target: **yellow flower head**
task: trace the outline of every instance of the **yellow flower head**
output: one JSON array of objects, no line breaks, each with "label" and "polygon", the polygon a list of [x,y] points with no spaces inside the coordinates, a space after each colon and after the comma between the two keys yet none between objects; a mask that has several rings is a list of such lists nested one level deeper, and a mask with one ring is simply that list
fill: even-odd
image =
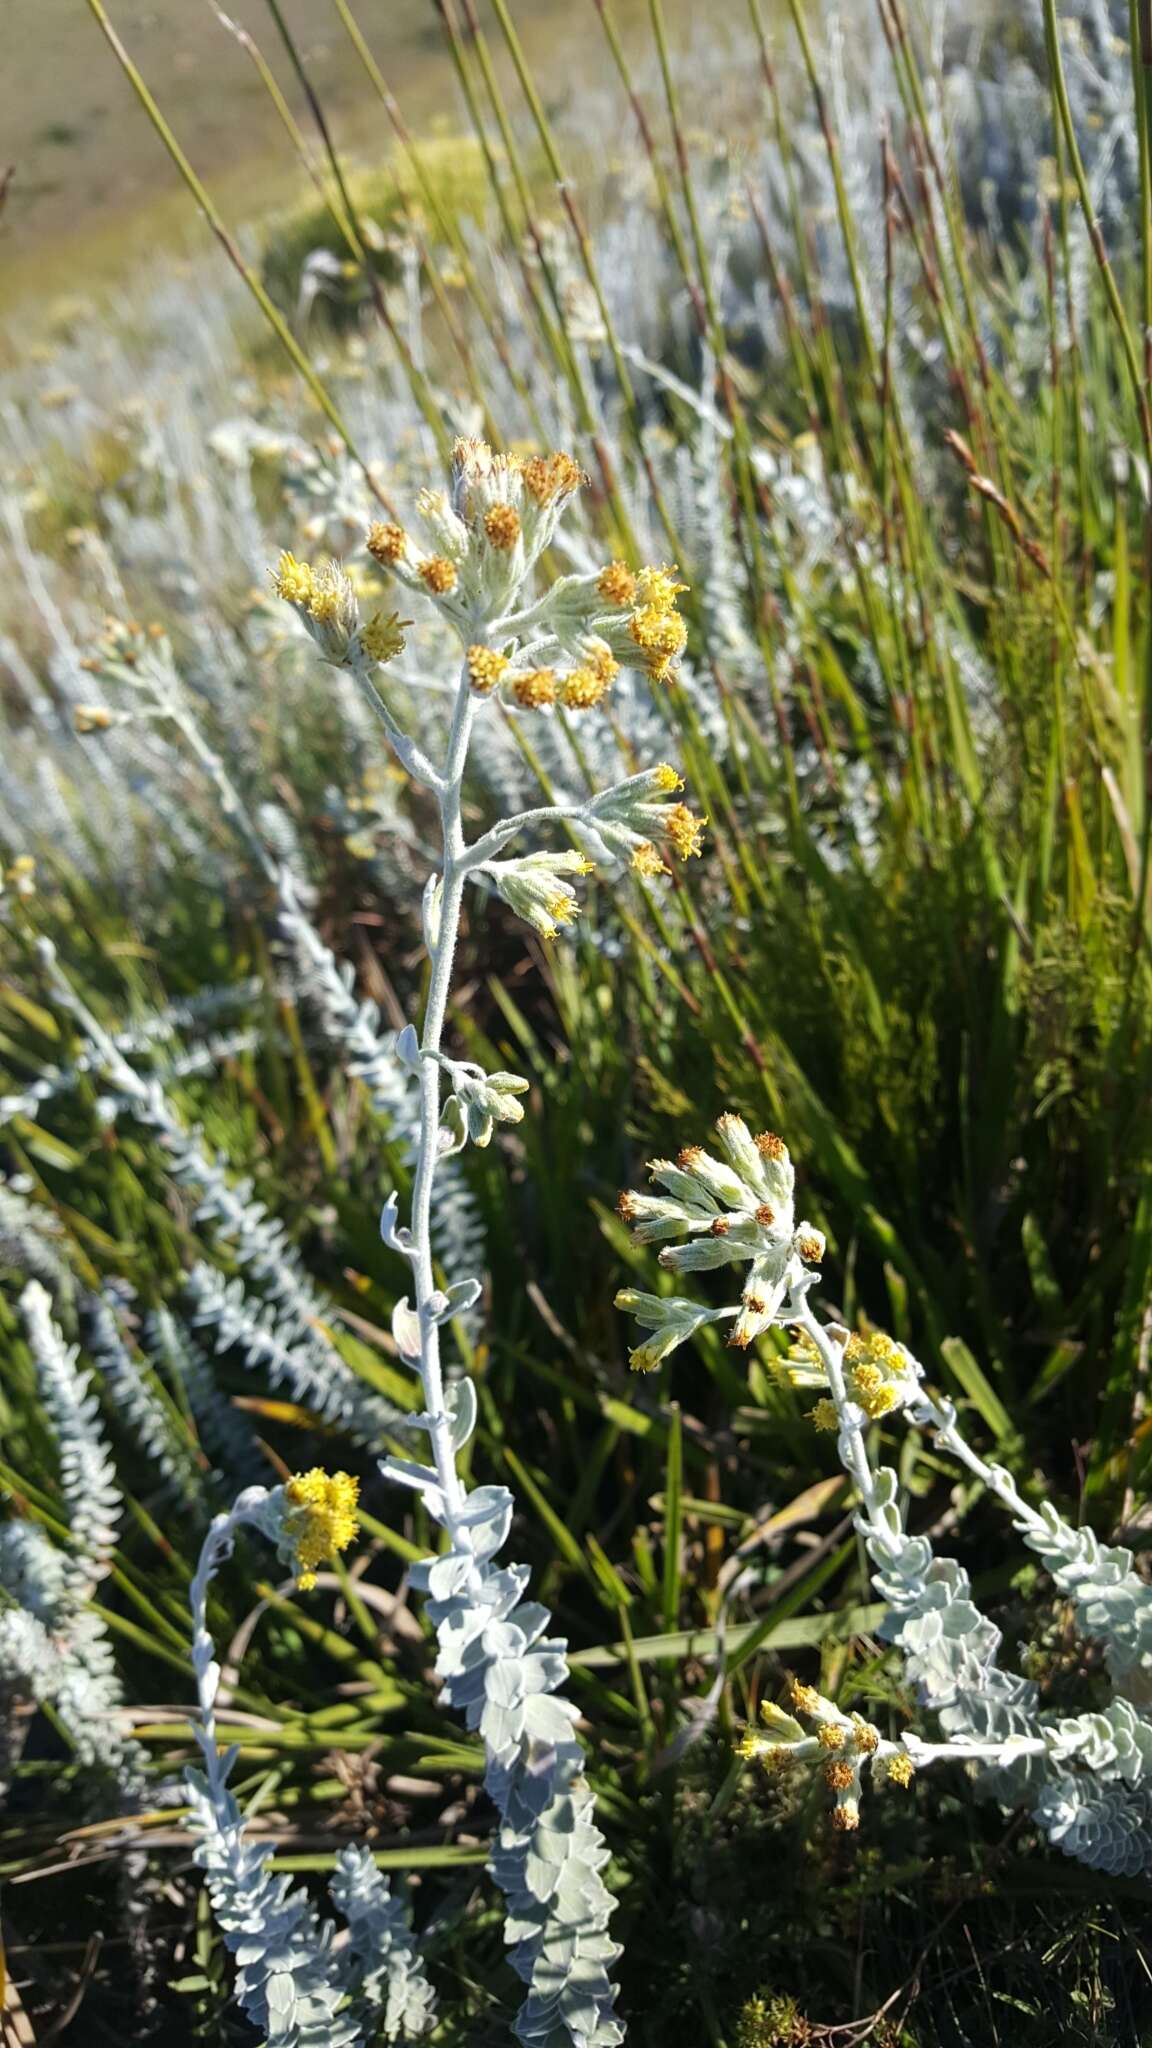
[{"label": "yellow flower head", "polygon": [[832,1751],[837,1751],[843,1748],[846,1738],[843,1730],[837,1723],[829,1722],[821,1725],[817,1732],[817,1740],[822,1748]]},{"label": "yellow flower head", "polygon": [[796,1760],[790,1748],[783,1745],[770,1745],[765,1748],[761,1748],[757,1753],[763,1766],[770,1774],[783,1776],[794,1767]]},{"label": "yellow flower head", "polygon": [[669,809],[663,821],[665,831],[674,850],[681,860],[701,854],[706,821],[696,817],[684,804],[676,804]]},{"label": "yellow flower head", "polygon": [[622,561],[614,560],[603,569],[597,578],[597,590],[606,601],[622,608],[631,605],[637,589],[637,579]]},{"label": "yellow flower head", "polygon": [[276,570],[272,572],[274,585],[277,595],[291,603],[306,606],[310,605],[314,592],[315,579],[314,572],[310,565],[299,561],[287,550],[280,555]]},{"label": "yellow flower head", "polygon": [[648,605],[633,612],[628,625],[629,634],[644,657],[644,666],[651,677],[658,682],[666,679],[674,663],[683,652],[687,637],[686,627],[678,612]]},{"label": "yellow flower head", "polygon": [[407,549],[407,537],[402,526],[393,522],[384,523],[374,522],[369,529],[366,541],[367,551],[382,565],[391,566],[404,559]]},{"label": "yellow flower head", "polygon": [[525,460],[522,470],[524,485],[530,496],[543,506],[558,499],[570,496],[587,480],[578,465],[567,454],[558,451],[547,457],[536,456]]},{"label": "yellow flower head", "polygon": [[658,763],[651,772],[658,790],[663,793],[671,793],[682,790],[685,786],[684,781],[673,766],[667,763]]},{"label": "yellow flower head", "polygon": [[890,1412],[898,1401],[898,1393],[882,1369],[866,1357],[858,1364],[851,1366],[846,1376],[847,1386],[852,1396],[870,1419],[877,1419]]},{"label": "yellow flower head", "polygon": [[856,1749],[862,1754],[873,1755],[878,1748],[880,1740],[879,1731],[858,1712],[853,1712],[852,1716],[853,1742]]},{"label": "yellow flower head", "polygon": [[906,1752],[900,1752],[883,1759],[881,1768],[883,1780],[905,1789],[910,1785],[914,1772],[914,1767],[911,1759]]},{"label": "yellow flower head", "polygon": [[639,609],[650,609],[663,614],[675,613],[677,595],[687,590],[689,586],[674,580],[673,571],[666,566],[643,568],[635,580],[635,599]]},{"label": "yellow flower head", "polygon": [[840,1425],[835,1403],[830,1398],[821,1398],[810,1412],[809,1419],[817,1430],[830,1433],[836,1431]]},{"label": "yellow flower head", "polygon": [[340,593],[331,581],[322,582],[318,578],[313,585],[312,593],[307,605],[309,616],[321,624],[330,623],[338,618],[340,610]]},{"label": "yellow flower head", "polygon": [[[574,923],[579,913],[579,903],[569,894],[556,893],[544,897],[544,908],[548,916],[557,927]],[[545,933],[546,937],[555,936],[554,930],[551,934]]]},{"label": "yellow flower head", "polygon": [[360,641],[364,654],[372,661],[384,663],[401,653],[406,645],[403,628],[412,621],[400,619],[396,612],[386,615],[378,612],[361,630]]},{"label": "yellow flower head", "polygon": [[429,592],[436,596],[448,595],[455,587],[457,582],[457,571],[453,563],[443,555],[434,555],[424,560],[419,566],[419,575]]},{"label": "yellow flower head", "polygon": [[509,657],[480,643],[468,647],[466,659],[471,688],[477,695],[487,696],[497,687],[510,667]]},{"label": "yellow flower head", "polygon": [[305,1591],[316,1583],[316,1566],[347,1548],[359,1531],[357,1508],[360,1481],[344,1472],[329,1474],[317,1467],[291,1478],[283,1489],[288,1508],[284,1520],[284,1533],[292,1544],[298,1571],[298,1585]]},{"label": "yellow flower head", "polygon": [[495,460],[492,447],[481,437],[457,437],[454,444],[452,460],[453,468],[471,481],[483,480],[490,474]]},{"label": "yellow flower head", "polygon": [[511,689],[516,702],[526,709],[546,708],[555,704],[557,692],[556,679],[553,670],[546,668],[522,673],[514,677],[511,683]]},{"label": "yellow flower head", "polygon": [[560,685],[560,700],[566,709],[579,710],[594,708],[600,704],[608,693],[610,681],[592,665],[585,665],[575,669],[562,678]]},{"label": "yellow flower head", "polygon": [[848,1791],[855,1781],[855,1769],[849,1761],[832,1758],[824,1767],[823,1775],[828,1788],[837,1792]]},{"label": "yellow flower head", "polygon": [[809,1715],[815,1715],[820,1710],[821,1698],[816,1689],[793,1678],[790,1687],[790,1703],[796,1711]]},{"label": "yellow flower head", "polygon": [[515,507],[505,502],[497,502],[489,507],[484,516],[483,523],[485,535],[492,547],[500,551],[510,551],[515,545],[521,534],[521,522]]},{"label": "yellow flower head", "polygon": [[669,872],[658,850],[652,842],[642,842],[633,849],[631,863],[633,871],[645,877],[653,878],[665,875]]}]

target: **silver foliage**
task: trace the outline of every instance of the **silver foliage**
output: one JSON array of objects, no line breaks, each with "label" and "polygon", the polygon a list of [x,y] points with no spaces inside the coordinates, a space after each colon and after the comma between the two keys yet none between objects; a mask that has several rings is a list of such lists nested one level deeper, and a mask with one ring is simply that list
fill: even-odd
[{"label": "silver foliage", "polygon": [[79,1368],[77,1348],[66,1346],[52,1317],[50,1296],[35,1279],[22,1290],[20,1306],[36,1370],[44,1409],[56,1438],[60,1464],[60,1482],[82,1579],[91,1587],[108,1572],[115,1549],[123,1501],[100,1416],[99,1403],[91,1385],[91,1374]]},{"label": "silver foliage", "polygon": [[389,1880],[377,1867],[369,1851],[350,1844],[340,1852],[329,1888],[333,1902],[348,1922],[351,1971],[357,1997],[373,2016],[375,2029],[389,2043],[420,2039],[435,2026],[435,1996],[402,1901],[393,1896]]},{"label": "silver foliage", "polygon": [[600,1875],[609,1855],[593,1819],[593,1794],[584,1775],[584,1753],[575,1732],[577,1709],[556,1694],[568,1678],[565,1641],[545,1634],[551,1615],[541,1604],[523,1599],[530,1573],[521,1565],[500,1567],[493,1561],[507,1538],[513,1511],[512,1495],[500,1485],[475,1488],[460,1512],[447,1516],[434,1486],[424,1486],[424,1502],[449,1531],[449,1549],[411,1569],[412,1582],[426,1593],[440,1648],[436,1666],[447,1702],[462,1711],[468,1728],[483,1735],[487,1759],[485,1783],[501,1818],[489,1870],[505,1894],[510,1961],[528,1990],[513,2031],[528,2048],[610,2048],[625,2037],[614,2011],[615,1990],[607,1973],[621,1952],[607,1931],[614,1903]]}]

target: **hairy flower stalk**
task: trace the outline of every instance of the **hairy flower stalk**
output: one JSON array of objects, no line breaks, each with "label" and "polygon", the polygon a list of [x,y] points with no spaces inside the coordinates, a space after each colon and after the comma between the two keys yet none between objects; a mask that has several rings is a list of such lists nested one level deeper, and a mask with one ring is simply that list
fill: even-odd
[{"label": "hairy flower stalk", "polygon": [[[547,1610],[523,1599],[528,1573],[493,1563],[511,1526],[512,1500],[501,1486],[465,1491],[456,1462],[475,1420],[475,1395],[467,1380],[446,1393],[440,1338],[441,1323],[475,1302],[479,1283],[467,1278],[442,1291],[434,1270],[430,1224],[436,1178],[443,1159],[467,1142],[489,1143],[495,1123],[519,1121],[525,1080],[450,1059],[442,1044],[462,907],[469,880],[492,890],[549,942],[579,913],[571,878],[593,871],[594,858],[572,849],[497,857],[528,830],[562,818],[601,860],[628,858],[658,837],[682,858],[700,851],[701,821],[666,800],[683,785],[669,767],[650,770],[581,805],[549,805],[502,820],[469,845],[460,805],[473,723],[499,691],[510,710],[590,709],[607,695],[622,659],[662,676],[684,644],[674,585],[662,572],[645,572],[643,624],[630,640],[614,615],[623,582],[606,597],[594,578],[565,580],[516,614],[523,585],[581,477],[563,455],[520,462],[472,442],[457,448],[451,495],[426,495],[420,507],[437,549],[424,559],[397,526],[373,528],[368,549],[410,588],[423,587],[458,631],[463,649],[443,767],[433,775],[441,828],[441,870],[429,883],[424,913],[431,972],[421,1030],[402,1033],[401,1054],[419,1071],[420,1119],[410,1225],[399,1229],[395,1196],[384,1209],[384,1240],[410,1262],[413,1295],[399,1304],[392,1324],[400,1349],[420,1370],[430,1464],[386,1460],[383,1471],[417,1490],[449,1539],[446,1553],[417,1567],[412,1577],[429,1592],[445,1695],[484,1736],[488,1786],[501,1817],[490,1869],[506,1894],[511,1961],[529,1989],[515,2027],[521,2042],[607,2048],[623,2039],[608,1971],[618,1953],[606,1930],[612,1902],[600,1874],[607,1853],[595,1828],[573,1708],[555,1695],[567,1676],[564,1642],[546,1637]],[[664,870],[658,855],[654,865],[631,861],[644,874]]]},{"label": "hairy flower stalk", "polygon": [[[396,648],[398,621],[383,635],[362,629],[348,577],[282,557],[276,584],[328,661],[348,669],[374,700],[380,722],[404,767],[434,793],[439,813],[441,858],[425,892],[424,925],[431,969],[421,1028],[402,1031],[396,1051],[419,1082],[419,1119],[410,1222],[400,1229],[395,1196],[385,1205],[384,1241],[410,1264],[411,1287],[392,1317],[398,1348],[420,1374],[431,1462],[384,1461],[385,1474],[416,1489],[446,1534],[448,1549],[413,1573],[430,1594],[445,1695],[485,1738],[488,1786],[501,1817],[490,1869],[507,1896],[510,1958],[529,1990],[515,2027],[522,2042],[607,2048],[622,2039],[608,1969],[618,1953],[606,1930],[612,1902],[600,1875],[607,1854],[594,1824],[573,1707],[554,1696],[568,1675],[563,1642],[545,1637],[547,1610],[523,1599],[528,1573],[493,1564],[511,1525],[512,1499],[501,1486],[466,1492],[456,1462],[475,1422],[476,1402],[470,1381],[446,1390],[440,1331],[444,1322],[473,1308],[481,1290],[473,1275],[438,1284],[431,1239],[437,1180],[445,1160],[468,1143],[489,1144],[497,1123],[520,1121],[525,1079],[452,1059],[443,1042],[462,908],[469,883],[496,895],[548,942],[580,912],[575,880],[601,863],[626,863],[649,881],[666,872],[663,849],[683,860],[700,853],[703,822],[671,799],[683,784],[664,763],[581,803],[549,804],[501,819],[470,844],[463,829],[462,794],[474,726],[495,701],[513,715],[576,716],[604,704],[623,663],[665,679],[686,642],[671,571],[620,566],[530,590],[535,569],[584,478],[564,453],[520,459],[473,440],[456,444],[449,492],[422,492],[417,509],[426,545],[394,522],[372,526],[366,548],[385,573],[438,610],[462,647],[445,750],[439,766],[414,742],[376,682],[376,671]],[[506,851],[527,832],[562,820],[580,848]]]},{"label": "hairy flower stalk", "polygon": [[[742,1345],[774,1325],[799,1334],[784,1372],[792,1384],[821,1392],[809,1419],[836,1435],[838,1455],[857,1492],[856,1521],[872,1561],[874,1585],[889,1609],[881,1631],[898,1647],[922,1704],[934,1713],[945,1739],[936,1743],[911,1732],[894,1744],[858,1715],[847,1716],[813,1688],[793,1683],[791,1705],[816,1731],[771,1703],[762,1710],[767,1728],[745,1734],[739,1751],[774,1772],[817,1765],[834,1797],[833,1822],[843,1830],[857,1828],[863,1773],[877,1783],[907,1785],[914,1769],[946,1760],[970,1766],[983,1790],[1007,1804],[1023,1804],[1055,1845],[1092,1867],[1130,1876],[1152,1869],[1152,1589],[1134,1569],[1131,1553],[1066,1524],[1049,1502],[1036,1509],[1024,1500],[1010,1474],[979,1456],[963,1438],[953,1403],[926,1388],[922,1368],[905,1347],[877,1331],[861,1335],[818,1320],[810,1301],[824,1247],[820,1233],[793,1222],[791,1160],[779,1138],[753,1138],[738,1118],[719,1119],[722,1161],[691,1145],[672,1162],[652,1162],[659,1195],[625,1192],[619,1210],[642,1241],[668,1240],[660,1263],[678,1271],[745,1263],[750,1269],[739,1311],[625,1289],[616,1300],[654,1333],[632,1352],[633,1369],[650,1371],[705,1324],[735,1318],[731,1341]],[[896,1471],[873,1465],[867,1433],[871,1423],[904,1412],[1005,1506],[1025,1544],[1040,1556],[1083,1633],[1099,1641],[1115,1692],[1107,1706],[1073,1716],[1042,1710],[1035,1683],[1000,1667],[1001,1631],[975,1607],[967,1574],[954,1559],[936,1557],[928,1538],[907,1532]]]}]

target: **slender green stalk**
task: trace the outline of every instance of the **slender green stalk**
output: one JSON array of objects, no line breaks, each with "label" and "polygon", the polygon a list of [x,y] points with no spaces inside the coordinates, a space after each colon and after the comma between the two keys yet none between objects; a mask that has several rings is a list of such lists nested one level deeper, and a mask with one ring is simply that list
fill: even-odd
[{"label": "slender green stalk", "polygon": [[360,268],[377,314],[399,356],[412,394],[437,443],[442,459],[450,458],[451,436],[425,376],[393,318],[367,245],[328,119],[291,34],[277,0],[265,0],[312,114],[339,196],[352,250]]},{"label": "slender green stalk", "polygon": [[[371,51],[348,0],[333,0],[334,6],[412,170],[421,197],[446,245],[450,247],[472,304],[479,315],[511,385],[526,410],[542,440],[548,438],[531,389],[510,354],[500,320],[493,317],[491,296],[482,286],[466,242],[451,209],[445,205],[434,180],[430,178],[398,105]],[[447,300],[439,280],[439,266],[430,261],[427,267],[447,322]],[[458,322],[449,322],[454,341],[459,331],[458,353],[465,344]],[[497,442],[500,436],[493,430],[490,437]]]},{"label": "slender green stalk", "polygon": [[1152,409],[1134,339],[1092,199],[1064,73],[1055,0],[1042,0],[1045,35],[1050,71],[1050,87],[1088,234],[1100,273],[1109,310],[1117,330],[1134,395],[1146,457],[1152,462]]}]

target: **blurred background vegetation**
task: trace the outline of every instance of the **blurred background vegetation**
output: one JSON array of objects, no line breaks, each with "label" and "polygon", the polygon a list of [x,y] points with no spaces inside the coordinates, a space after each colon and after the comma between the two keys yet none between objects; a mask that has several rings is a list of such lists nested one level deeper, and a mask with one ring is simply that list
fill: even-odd
[{"label": "blurred background vegetation", "polygon": [[[35,953],[49,935],[74,986],[211,1152],[286,1226],[290,1253],[331,1304],[323,1343],[403,1409],[417,1400],[386,1333],[398,1277],[376,1234],[382,1195],[405,1182],[410,1123],[367,1097],[277,925],[264,868],[218,799],[221,763],[386,1037],[419,1003],[427,818],[338,686],[318,673],[269,599],[265,568],[281,546],[339,554],[374,591],[362,533],[381,502],[409,509],[459,431],[573,450],[590,473],[576,560],[676,560],[689,587],[690,657],[671,688],[623,687],[607,719],[494,720],[474,763],[473,817],[670,756],[711,822],[707,858],[670,885],[598,882],[577,933],[548,951],[486,902],[469,911],[451,1027],[467,1054],[531,1077],[525,1123],[465,1167],[438,1222],[444,1264],[480,1259],[485,1305],[454,1345],[481,1398],[473,1476],[506,1480],[520,1503],[514,1539],[568,1638],[618,1905],[623,2010],[640,2044],[1098,2042],[1152,2039],[1146,1888],[1066,1864],[957,1779],[872,1801],[855,1841],[733,1759],[732,1736],[792,1667],[898,1733],[915,1709],[882,1642],[835,1457],[773,1370],[773,1343],[738,1358],[705,1330],[660,1382],[630,1379],[616,1287],[663,1283],[613,1217],[614,1192],[730,1108],[783,1133],[800,1165],[804,1211],[829,1232],[826,1305],[902,1337],[1021,1486],[1146,1553],[1152,1291],[1148,522],[1152,298],[1148,102],[1137,1],[960,13],[893,0],[835,9],[734,0],[707,22],[685,6],[418,5],[246,6],[243,43],[212,6],[108,11],[136,86],[90,7],[54,0],[61,69],[48,73],[19,34],[3,91],[16,167],[1,225],[15,280],[0,398],[3,967],[0,980],[2,1481],[10,1508],[62,1541],[57,1465],[14,1303],[29,1270],[44,1275],[98,1385],[129,1504],[116,1567],[99,1592],[155,1801],[128,1817],[53,1714],[8,1687],[11,1792],[0,1832],[9,1974],[39,2039],[227,2042],[241,2037],[178,1822],[189,1694],[185,1592],[204,1520],[245,1471],[356,1463],[370,1520],[354,1581],[293,1601],[251,1552],[220,1585],[218,1634],[243,1636],[242,1778],[287,1869],[324,1869],[350,1834],[409,1876],[442,1995],[444,2043],[503,2041],[513,2000],[484,1863],[479,1756],[437,1704],[424,1625],[403,1578],[428,1531],[257,1342],[198,1315],[195,1272],[243,1280],[257,1333],[262,1291],[141,1123],[116,1105]],[[1093,1660],[970,1484],[913,1434],[892,1447],[922,1525],[956,1553],[1051,1705],[1094,1684]],[[99,1342],[103,1300],[193,1480],[178,1516]],[[397,689],[434,737],[438,642],[418,636]],[[140,714],[153,661],[186,723]],[[197,174],[221,209],[216,235],[194,226]],[[152,1341],[166,1308],[182,1349]]]}]

